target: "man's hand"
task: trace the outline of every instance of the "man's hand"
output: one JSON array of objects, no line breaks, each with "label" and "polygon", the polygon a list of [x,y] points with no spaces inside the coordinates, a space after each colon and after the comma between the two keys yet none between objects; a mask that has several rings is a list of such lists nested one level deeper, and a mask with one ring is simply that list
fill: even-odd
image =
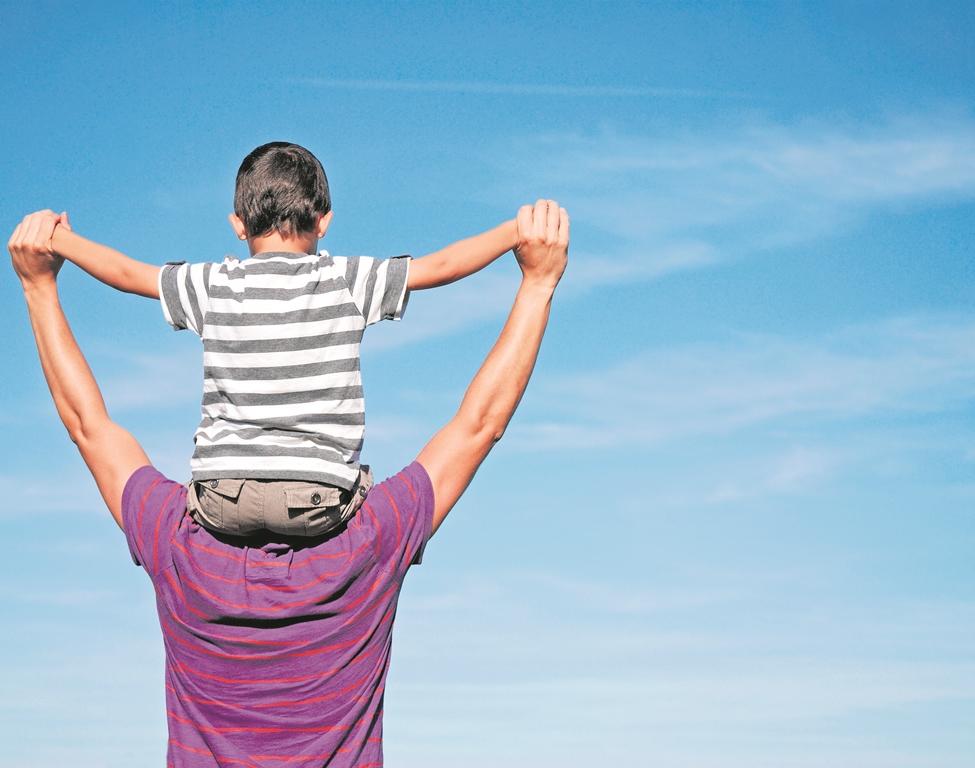
[{"label": "man's hand", "polygon": [[63,213],[59,215],[50,210],[43,210],[26,216],[14,231],[8,243],[8,249],[11,255],[13,268],[25,287],[35,283],[55,280],[64,260],[53,252],[52,241],[54,230],[59,225],[70,230],[67,214]]},{"label": "man's hand", "polygon": [[566,266],[569,240],[569,219],[566,210],[551,200],[539,200],[534,206],[526,205],[519,210],[517,219],[518,227],[518,244],[515,249],[515,254],[526,280],[548,283],[553,288],[558,283]]}]

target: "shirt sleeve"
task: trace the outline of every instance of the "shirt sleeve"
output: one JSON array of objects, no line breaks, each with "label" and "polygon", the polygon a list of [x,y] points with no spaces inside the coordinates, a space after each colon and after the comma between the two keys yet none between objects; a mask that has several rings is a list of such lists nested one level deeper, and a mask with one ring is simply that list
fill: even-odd
[{"label": "shirt sleeve", "polygon": [[172,262],[164,265],[159,274],[159,291],[162,309],[166,320],[176,330],[189,329],[201,336],[208,301],[211,270],[219,265],[211,263],[188,264],[184,262]]},{"label": "shirt sleeve", "polygon": [[406,307],[408,296],[406,290],[410,256],[400,256],[385,260],[368,257],[347,257],[346,262],[346,280],[356,305],[369,325],[385,319],[400,320]]},{"label": "shirt sleeve", "polygon": [[411,565],[419,564],[431,531],[434,506],[432,483],[422,465],[415,462],[402,471],[371,489],[356,519],[360,532],[375,549],[377,565],[395,577],[401,578]]},{"label": "shirt sleeve", "polygon": [[166,478],[150,465],[137,469],[127,482],[122,495],[122,513],[123,529],[133,561],[151,574],[158,573],[171,565],[172,532],[186,514],[185,487]]}]

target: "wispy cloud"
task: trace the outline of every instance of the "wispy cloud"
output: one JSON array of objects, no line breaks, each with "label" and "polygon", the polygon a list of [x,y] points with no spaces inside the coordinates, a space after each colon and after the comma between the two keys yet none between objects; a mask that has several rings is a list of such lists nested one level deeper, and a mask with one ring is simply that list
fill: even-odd
[{"label": "wispy cloud", "polygon": [[627,136],[608,131],[598,136],[560,135],[524,141],[513,156],[505,153],[504,189],[555,189],[574,219],[609,236],[599,243],[590,238],[580,243],[585,258],[576,258],[569,280],[603,283],[696,267],[761,250],[810,240],[849,226],[867,211],[897,203],[934,204],[951,199],[975,197],[975,122],[969,119],[909,118],[873,125],[846,126],[813,121],[794,126],[746,123],[699,133],[660,130],[656,135]]},{"label": "wispy cloud", "polygon": [[[595,136],[553,135],[514,142],[514,149],[491,150],[490,162],[499,163],[499,182],[491,193],[491,203],[516,196],[520,201],[540,192],[554,194],[569,209],[574,225],[572,256],[561,293],[581,293],[599,286],[655,277],[682,270],[698,269],[849,230],[874,211],[911,205],[934,206],[961,199],[975,199],[975,121],[967,118],[911,117],[880,124],[855,125],[813,121],[792,125],[742,121],[696,133],[663,127],[652,134],[625,135],[608,130]],[[417,295],[402,328],[372,330],[366,344],[379,348],[419,341],[505,314],[517,284],[516,272],[492,271],[436,292],[435,303]]]},{"label": "wispy cloud", "polygon": [[[106,514],[104,503],[91,476],[85,473],[80,458],[76,462],[77,470],[61,468],[57,473],[57,484],[53,485],[50,475],[0,475],[0,496],[4,499],[0,508],[0,520],[13,518],[34,517],[48,513],[93,513]],[[52,466],[45,465],[44,469],[50,471]]]},{"label": "wispy cloud", "polygon": [[[557,449],[575,445],[590,449],[629,444],[659,444],[699,435],[727,434],[759,424],[806,417],[834,421],[881,413],[919,414],[957,406],[975,395],[975,327],[970,320],[956,323],[905,319],[868,327],[851,328],[819,339],[802,341],[770,335],[744,335],[722,343],[697,344],[651,352],[610,369],[535,382],[527,424],[514,428],[512,438],[523,447]],[[787,485],[806,473],[823,469],[813,455],[796,456],[792,466],[783,465],[776,481]]]},{"label": "wispy cloud", "polygon": [[[734,477],[720,481],[714,489],[706,492],[700,500],[707,504],[719,504],[771,496],[791,495],[806,492],[812,485],[828,480],[847,456],[840,452],[817,447],[797,445],[790,448],[784,454],[766,458],[758,456],[752,457],[745,467],[735,465]],[[697,488],[687,488],[681,501],[693,500]]]},{"label": "wispy cloud", "polygon": [[[824,721],[856,719],[861,725],[875,717],[887,722],[904,708],[947,707],[970,713],[975,666],[970,662],[972,603],[878,599],[865,610],[858,604],[808,602],[809,581],[820,581],[823,574],[779,573],[757,567],[751,572],[688,580],[689,573],[674,574],[674,588],[643,589],[601,581],[598,576],[502,572],[449,574],[430,583],[431,593],[405,595],[399,630],[399,683],[388,691],[388,708],[397,712],[397,727],[416,737],[418,747],[433,740],[443,749],[432,759],[424,749],[425,764],[469,763],[468,754],[483,757],[483,763],[528,765],[534,745],[545,744],[544,762],[583,766],[604,761],[606,743],[618,744],[622,763],[649,752],[670,756],[665,765],[740,766],[760,764],[816,766],[831,749],[844,758],[830,763],[845,766],[923,765],[912,759],[886,761],[886,731],[864,737],[852,752],[842,731],[822,728]],[[795,761],[811,728],[817,733],[817,761]],[[711,761],[700,747],[702,733],[720,757]],[[507,735],[502,745],[495,739],[499,730]],[[802,610],[781,610],[799,601]]]},{"label": "wispy cloud", "polygon": [[110,411],[118,410],[123,411],[188,403],[201,400],[202,394],[202,357],[199,348],[180,354],[157,356],[138,354],[121,358],[119,352],[105,346],[100,350],[103,356],[113,358],[125,372],[102,376],[104,398]]},{"label": "wispy cloud", "polygon": [[299,82],[327,89],[443,93],[524,96],[599,97],[634,98],[680,98],[709,99],[729,96],[723,93],[686,89],[655,87],[591,86],[500,83],[466,81],[419,81],[376,79],[348,79],[306,78]]},{"label": "wispy cloud", "polygon": [[367,329],[363,343],[364,353],[419,341],[442,335],[448,331],[503,316],[511,308],[519,283],[516,268],[509,264],[509,269],[499,266],[488,272],[475,275],[464,280],[432,291],[418,292],[411,296],[402,323],[380,323]]}]

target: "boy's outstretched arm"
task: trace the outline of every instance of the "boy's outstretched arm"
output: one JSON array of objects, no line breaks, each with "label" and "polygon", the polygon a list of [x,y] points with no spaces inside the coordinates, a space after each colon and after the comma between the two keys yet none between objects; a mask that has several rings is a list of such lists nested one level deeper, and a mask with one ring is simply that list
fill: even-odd
[{"label": "boy's outstretched arm", "polygon": [[72,232],[66,213],[62,213],[51,239],[51,252],[73,263],[98,280],[118,290],[151,298],[159,299],[158,280],[160,267],[137,261],[113,249],[88,240]]},{"label": "boy's outstretched arm", "polygon": [[415,259],[410,263],[407,284],[407,290],[418,290],[442,286],[468,276],[482,269],[518,244],[518,227],[517,220],[510,220],[493,229],[476,236],[459,241],[429,255]]}]

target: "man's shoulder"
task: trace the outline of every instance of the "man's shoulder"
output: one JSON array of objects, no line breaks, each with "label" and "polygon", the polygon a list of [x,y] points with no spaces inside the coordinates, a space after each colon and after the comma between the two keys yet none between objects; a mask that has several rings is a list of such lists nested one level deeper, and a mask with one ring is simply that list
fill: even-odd
[{"label": "man's shoulder", "polygon": [[137,502],[143,505],[147,493],[159,486],[169,487],[181,485],[167,478],[150,463],[137,468],[128,479],[124,488],[122,501],[123,505],[131,505]]},{"label": "man's shoulder", "polygon": [[171,529],[172,523],[183,517],[186,507],[184,486],[167,478],[152,465],[145,465],[134,471],[126,483],[122,496],[122,516],[123,530],[134,561],[149,568],[159,566],[160,531]]},{"label": "man's shoulder", "polygon": [[422,465],[415,461],[398,473],[373,487],[350,526],[376,543],[377,558],[384,566],[395,560],[407,566],[411,563],[418,563],[431,531],[434,505],[433,487],[428,475]]}]

